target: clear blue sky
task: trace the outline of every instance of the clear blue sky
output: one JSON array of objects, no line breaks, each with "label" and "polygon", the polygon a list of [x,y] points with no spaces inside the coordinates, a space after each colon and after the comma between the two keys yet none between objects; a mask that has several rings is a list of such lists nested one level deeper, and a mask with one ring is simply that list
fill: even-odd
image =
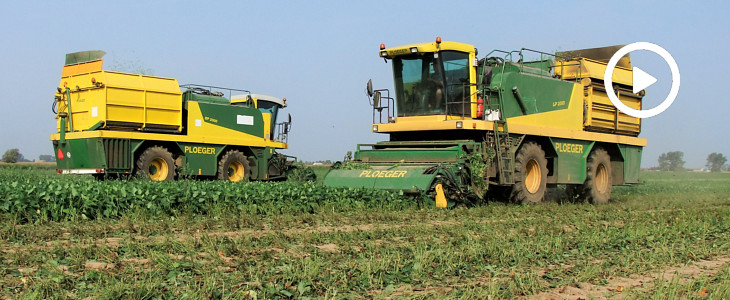
[{"label": "clear blue sky", "polygon": [[[0,151],[17,147],[26,158],[37,159],[39,154],[53,154],[49,136],[56,129],[51,105],[66,53],[93,49],[106,50],[105,67],[140,68],[150,70],[153,75],[177,78],[180,83],[196,83],[245,89],[288,99],[289,106],[285,111],[294,117],[288,153],[304,160],[339,160],[358,143],[372,143],[388,137],[370,133],[372,113],[364,92],[365,83],[371,77],[377,88],[392,88],[391,66],[377,57],[380,42],[390,46],[431,41],[436,37],[475,45],[483,55],[493,49],[518,49],[522,47],[547,51],[579,49],[644,41],[659,44],[671,53],[679,65],[682,83],[678,98],[666,112],[644,121],[641,136],[649,140],[643,158],[643,167],[655,166],[660,153],[676,150],[685,152],[686,167],[702,167],[709,152],[720,152],[730,157],[730,94],[728,52],[730,48],[730,5],[724,1],[653,1],[640,3],[607,1],[548,1],[541,3],[506,1],[284,1],[193,2],[183,1],[47,1],[10,1],[0,11],[0,91]],[[647,102],[649,106],[658,104],[669,90],[669,71],[662,61],[649,54],[638,54],[633,59],[633,63],[658,78],[659,82],[648,89]]]}]

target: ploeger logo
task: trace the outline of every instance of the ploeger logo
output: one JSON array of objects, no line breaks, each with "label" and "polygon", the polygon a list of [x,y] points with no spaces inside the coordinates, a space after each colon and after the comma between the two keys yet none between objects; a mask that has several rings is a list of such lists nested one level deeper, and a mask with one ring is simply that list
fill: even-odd
[{"label": "ploeger logo", "polygon": [[372,178],[376,177],[381,178],[400,178],[405,177],[408,171],[390,171],[364,170],[366,171],[362,171],[359,177],[367,177]]},{"label": "ploeger logo", "polygon": [[215,148],[209,147],[204,147],[196,146],[198,147],[185,146],[184,148],[184,152],[186,153],[201,154],[211,154],[215,156],[216,152]]},{"label": "ploeger logo", "polygon": [[409,49],[398,49],[394,50],[388,51],[388,54],[392,56],[397,55],[407,54],[411,52],[410,51]]},{"label": "ploeger logo", "polygon": [[555,143],[555,147],[558,152],[577,153],[578,153],[582,154],[583,152],[584,146],[579,144],[559,143]]}]

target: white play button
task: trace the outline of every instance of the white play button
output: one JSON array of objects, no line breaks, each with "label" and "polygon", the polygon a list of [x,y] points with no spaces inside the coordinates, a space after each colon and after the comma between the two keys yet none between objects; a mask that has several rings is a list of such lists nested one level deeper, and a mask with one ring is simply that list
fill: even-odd
[{"label": "white play button", "polygon": [[[676,62],[669,52],[658,45],[646,42],[636,42],[625,46],[618,50],[608,61],[604,74],[604,84],[608,98],[616,108],[627,115],[638,118],[648,118],[656,115],[667,109],[673,102],[676,98],[679,91],[680,83],[680,73]],[[646,110],[630,108],[619,99],[613,87],[613,71],[620,59],[631,52],[638,50],[644,50],[652,52],[662,57],[669,66],[672,76],[672,85],[668,95],[658,106]],[[657,81],[657,79],[638,68],[633,67],[633,92],[636,93],[648,87]]]},{"label": "white play button", "polygon": [[633,67],[633,93],[635,94],[657,82],[657,79],[644,71],[636,67]]}]

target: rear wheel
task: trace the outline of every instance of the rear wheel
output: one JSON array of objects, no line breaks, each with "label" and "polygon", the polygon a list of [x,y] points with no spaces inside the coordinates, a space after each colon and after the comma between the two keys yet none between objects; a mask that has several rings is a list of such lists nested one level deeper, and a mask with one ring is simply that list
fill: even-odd
[{"label": "rear wheel", "polygon": [[541,146],[533,142],[527,142],[520,147],[515,159],[515,183],[512,188],[511,197],[513,201],[523,204],[534,204],[539,203],[543,200],[546,190],[547,172],[547,160]]},{"label": "rear wheel", "polygon": [[165,148],[158,146],[154,146],[145,150],[140,156],[137,161],[137,167],[139,175],[143,178],[155,181],[159,181],[172,180],[175,175],[175,164],[171,153]]},{"label": "rear wheel", "polygon": [[607,203],[610,199],[612,188],[612,173],[610,157],[607,151],[602,148],[597,148],[588,156],[587,164],[586,179],[582,187],[582,196],[591,203],[596,204],[600,204]]},{"label": "rear wheel", "polygon": [[233,150],[227,152],[221,159],[219,162],[218,173],[218,179],[234,182],[248,181],[250,178],[251,169],[248,161],[244,155],[239,151]]}]

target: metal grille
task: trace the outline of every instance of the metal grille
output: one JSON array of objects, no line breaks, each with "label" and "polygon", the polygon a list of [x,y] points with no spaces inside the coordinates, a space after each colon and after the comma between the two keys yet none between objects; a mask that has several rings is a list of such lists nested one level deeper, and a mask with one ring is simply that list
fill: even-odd
[{"label": "metal grille", "polygon": [[131,154],[130,141],[129,139],[104,139],[103,141],[106,158],[107,165],[108,169],[117,169],[128,170],[132,164],[131,160],[132,160]]}]

